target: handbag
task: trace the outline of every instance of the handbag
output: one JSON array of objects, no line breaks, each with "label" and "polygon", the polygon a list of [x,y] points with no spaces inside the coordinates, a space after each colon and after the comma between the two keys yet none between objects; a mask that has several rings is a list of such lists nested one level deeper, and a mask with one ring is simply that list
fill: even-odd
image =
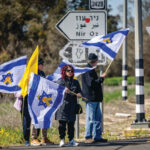
[{"label": "handbag", "polygon": [[78,105],[77,103],[76,107],[75,111],[76,109],[76,114],[82,114],[83,112],[82,106],[79,104]]}]

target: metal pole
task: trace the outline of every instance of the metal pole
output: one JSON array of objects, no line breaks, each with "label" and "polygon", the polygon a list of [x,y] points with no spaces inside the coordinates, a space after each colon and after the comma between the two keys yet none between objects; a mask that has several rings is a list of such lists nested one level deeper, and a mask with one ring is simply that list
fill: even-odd
[{"label": "metal pole", "polygon": [[[101,114],[102,118],[101,120],[102,122],[101,121],[102,128],[102,133],[104,130],[103,120],[104,116],[103,118],[104,114],[104,100],[100,103],[100,107],[102,115]],[[102,75],[104,71],[104,67],[102,66],[100,66],[100,77]],[[102,87],[102,93],[104,91],[103,88],[103,84]]]},{"label": "metal pole", "polygon": [[[127,99],[127,83],[128,69],[127,60],[128,62],[127,53],[127,42],[126,37],[123,44],[122,62],[122,99],[125,100]],[[127,0],[124,0],[123,13],[123,28],[127,28]]]},{"label": "metal pole", "polygon": [[144,77],[143,54],[143,46],[142,23],[142,1],[140,0],[136,0],[134,1],[135,5],[135,67],[136,85],[136,119],[132,125],[131,126],[131,127],[138,128],[145,127],[143,128],[150,127],[150,123],[146,122],[144,108]]},{"label": "metal pole", "polygon": [[[79,115],[76,115],[76,139],[80,138],[79,137]],[[79,100],[76,101],[79,103]]]}]

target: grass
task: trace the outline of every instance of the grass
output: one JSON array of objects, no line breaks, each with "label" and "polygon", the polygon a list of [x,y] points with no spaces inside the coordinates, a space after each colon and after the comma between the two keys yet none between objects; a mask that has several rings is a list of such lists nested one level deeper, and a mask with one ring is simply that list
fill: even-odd
[{"label": "grass", "polygon": [[22,144],[24,142],[23,138],[22,131],[20,128],[17,128],[13,129],[9,127],[5,127],[7,128],[0,128],[0,145],[3,146],[9,146],[10,144],[12,145],[16,144],[14,145],[18,144]]},{"label": "grass", "polygon": [[[111,86],[117,86],[121,85],[122,81],[122,77],[113,77],[111,78],[106,78],[104,82],[104,85]],[[135,84],[135,77],[128,77],[127,79],[128,85]]]},{"label": "grass", "polygon": [[104,92],[104,99],[105,103],[107,103],[111,101],[112,100],[116,100],[121,99],[121,91],[120,90],[116,90],[112,92]]}]

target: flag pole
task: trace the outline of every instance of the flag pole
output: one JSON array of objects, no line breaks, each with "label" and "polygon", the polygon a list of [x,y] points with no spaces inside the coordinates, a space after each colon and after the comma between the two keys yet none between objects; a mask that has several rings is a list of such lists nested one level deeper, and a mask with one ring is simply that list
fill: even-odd
[{"label": "flag pole", "polygon": [[106,74],[113,61],[111,61],[105,71],[104,74]]},{"label": "flag pole", "polygon": [[[75,92],[71,91],[69,92],[77,96],[77,94]],[[82,99],[89,100],[86,98],[81,96]]]}]

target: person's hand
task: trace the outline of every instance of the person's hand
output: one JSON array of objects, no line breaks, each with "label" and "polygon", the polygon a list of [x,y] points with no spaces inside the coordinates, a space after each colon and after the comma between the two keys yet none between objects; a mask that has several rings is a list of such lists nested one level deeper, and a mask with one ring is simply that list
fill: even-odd
[{"label": "person's hand", "polygon": [[66,87],[65,93],[69,93],[71,91],[67,88]]},{"label": "person's hand", "polygon": [[79,93],[77,93],[77,97],[80,98],[83,96]]},{"label": "person's hand", "polygon": [[106,77],[106,73],[104,73],[100,76],[104,78]]}]

